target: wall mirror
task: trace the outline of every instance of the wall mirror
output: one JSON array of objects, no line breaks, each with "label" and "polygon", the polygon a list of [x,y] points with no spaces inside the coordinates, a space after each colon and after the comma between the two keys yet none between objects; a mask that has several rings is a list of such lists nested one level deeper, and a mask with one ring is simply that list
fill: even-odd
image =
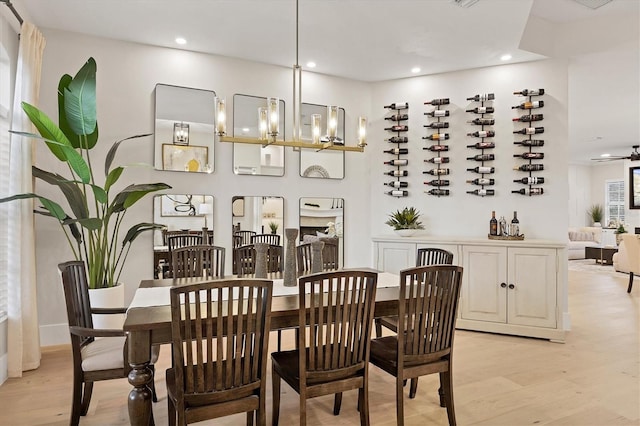
[{"label": "wall mirror", "polygon": [[344,267],[344,231],[343,227],[344,221],[344,198],[318,198],[302,197],[300,200],[299,209],[300,243],[311,242],[319,238],[324,239],[329,238],[333,238],[337,239],[339,249],[338,254],[339,267]]},{"label": "wall mirror", "polygon": [[155,144],[154,165],[157,170],[164,170],[188,172],[202,172],[211,173],[214,169],[214,143],[215,135],[214,104],[215,92],[213,91],[166,85],[157,83],[155,90]]},{"label": "wall mirror", "polygon": [[[283,227],[284,221],[284,200],[282,197],[270,196],[234,196],[232,199],[232,214],[233,234],[245,233],[247,237],[242,243],[251,243],[250,235],[265,234],[274,234],[279,236],[279,245],[284,246],[284,231]],[[234,242],[234,246],[243,245]]]},{"label": "wall mirror", "polygon": [[[235,174],[244,175],[284,176],[284,147],[278,146],[265,146],[248,144],[233,143],[233,169]],[[258,108],[267,106],[267,98],[239,94],[235,94],[233,100],[233,137],[244,137],[259,138],[258,117]],[[284,101],[280,99],[279,114],[279,133],[277,140],[284,140],[285,128],[285,105]]]},{"label": "wall mirror", "polygon": [[[344,179],[345,170],[344,151],[316,151],[308,149],[302,149],[300,152],[300,176],[312,178],[339,179]],[[301,139],[306,142],[312,142],[312,133],[311,118],[313,114],[320,114],[320,120],[321,137],[326,134],[327,124],[327,106],[314,104],[302,103],[301,108]],[[345,144],[345,110],[342,108],[338,108],[338,119],[337,134],[339,139],[336,143]]]}]

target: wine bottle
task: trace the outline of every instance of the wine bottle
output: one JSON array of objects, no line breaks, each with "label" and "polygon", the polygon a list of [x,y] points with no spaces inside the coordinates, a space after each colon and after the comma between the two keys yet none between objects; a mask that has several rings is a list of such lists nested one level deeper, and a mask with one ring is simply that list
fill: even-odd
[{"label": "wine bottle", "polygon": [[520,235],[519,226],[519,221],[517,217],[517,213],[518,212],[514,211],[514,215],[512,220],[510,226],[509,234],[512,236],[516,236]]},{"label": "wine bottle", "polygon": [[477,107],[465,111],[467,112],[471,112],[479,114],[492,113],[494,112],[494,108],[492,107]]},{"label": "wine bottle", "polygon": [[468,180],[465,182],[470,183],[476,185],[495,185],[495,181],[492,177],[491,179],[487,178],[476,178],[472,180]]},{"label": "wine bottle", "polygon": [[449,110],[444,110],[436,109],[435,110],[428,112],[426,112],[423,114],[431,117],[446,117],[450,115],[450,114]]},{"label": "wine bottle", "polygon": [[465,170],[481,174],[488,174],[496,172],[494,167],[482,166],[478,166],[473,168],[468,168]]},{"label": "wine bottle", "polygon": [[495,147],[495,143],[493,142],[479,142],[471,145],[467,145],[467,148],[486,149],[496,148]]},{"label": "wine bottle", "polygon": [[450,181],[445,179],[446,180],[439,179],[435,179],[437,180],[425,181],[424,184],[438,187],[447,186],[451,185],[450,184]]},{"label": "wine bottle", "polygon": [[407,109],[409,108],[409,104],[406,102],[396,102],[389,105],[384,106],[384,108],[395,110]]},{"label": "wine bottle", "polygon": [[544,101],[534,101],[530,102],[524,102],[518,105],[510,107],[513,109],[533,109],[540,108],[544,106]]},{"label": "wine bottle", "polygon": [[433,134],[428,136],[422,137],[422,139],[433,140],[445,140],[449,139],[449,134],[447,133],[435,133]]},{"label": "wine bottle", "polygon": [[428,191],[425,191],[425,193],[427,193],[431,195],[442,196],[448,196],[450,191],[446,189],[435,188]]},{"label": "wine bottle", "polygon": [[467,132],[467,136],[471,136],[481,138],[490,137],[494,137],[495,135],[495,131],[489,130],[481,130],[483,131],[479,131],[468,133]]},{"label": "wine bottle", "polygon": [[389,183],[385,182],[384,185],[393,187],[394,188],[404,188],[408,187],[408,183],[407,182],[397,181],[390,181]]},{"label": "wine bottle", "polygon": [[385,117],[385,120],[398,121],[408,120],[408,114],[395,114],[389,117]]},{"label": "wine bottle", "polygon": [[546,92],[545,91],[544,89],[524,89],[520,91],[513,92],[514,95],[529,96],[535,96],[542,95]]},{"label": "wine bottle", "polygon": [[512,118],[512,121],[519,122],[528,122],[539,121],[543,120],[543,114],[531,114],[529,115],[523,115],[519,117],[516,118]]},{"label": "wine bottle", "polygon": [[395,136],[385,140],[391,143],[407,143],[408,141],[408,137],[404,136],[405,137]]},{"label": "wine bottle", "polygon": [[491,196],[495,195],[495,190],[489,189],[476,189],[472,191],[465,191],[469,194],[472,194],[482,196]]},{"label": "wine bottle", "polygon": [[434,152],[438,152],[449,151],[449,146],[447,145],[441,145],[437,144],[439,145],[432,145],[428,147],[423,147],[423,150],[429,150]]},{"label": "wine bottle", "polygon": [[514,154],[513,157],[527,159],[544,159],[544,153],[534,152],[524,152],[526,153],[518,154]]},{"label": "wine bottle", "polygon": [[495,158],[494,154],[479,154],[474,156],[465,158],[468,160],[481,161],[491,161],[495,159]]},{"label": "wine bottle", "polygon": [[518,190],[513,190],[510,192],[515,193],[516,193],[524,195],[542,195],[544,191],[543,188],[522,188]]},{"label": "wine bottle", "polygon": [[498,227],[497,220],[495,216],[495,211],[492,211],[492,216],[490,220],[490,228],[489,235],[493,236],[497,236],[498,234]]},{"label": "wine bottle", "polygon": [[433,105],[435,106],[448,104],[450,103],[450,99],[448,98],[437,98],[439,99],[434,99],[430,101],[424,102],[425,105]]},{"label": "wine bottle", "polygon": [[513,131],[514,134],[525,134],[523,135],[539,134],[544,133],[544,127],[527,127],[517,131]]},{"label": "wine bottle", "polygon": [[408,154],[408,149],[406,148],[391,148],[393,149],[385,150],[382,152],[384,153],[396,155],[399,155]]},{"label": "wine bottle", "polygon": [[384,130],[395,131],[401,132],[404,131],[408,131],[408,126],[406,125],[395,125],[390,127],[384,128]]},{"label": "wine bottle", "polygon": [[526,139],[525,140],[519,141],[515,141],[514,144],[519,145],[530,147],[538,146],[539,147],[544,146],[544,140]]},{"label": "wine bottle", "polygon": [[424,125],[424,127],[428,128],[432,128],[436,129],[441,128],[447,128],[449,127],[449,123],[447,122],[433,122],[427,125]]},{"label": "wine bottle", "polygon": [[490,94],[478,94],[472,97],[466,98],[466,100],[473,101],[481,101],[494,100],[496,96],[492,93],[488,93]]},{"label": "wine bottle", "polygon": [[399,197],[404,197],[408,196],[408,191],[404,190],[392,190],[385,193],[388,195]]},{"label": "wine bottle", "polygon": [[391,159],[393,160],[383,162],[385,165],[398,166],[404,166],[408,165],[408,160],[406,159]]},{"label": "wine bottle", "polygon": [[384,172],[385,175],[387,175],[395,177],[401,177],[408,176],[408,171],[406,170],[392,170],[394,171]]},{"label": "wine bottle", "polygon": [[489,125],[494,125],[495,123],[495,119],[491,118],[475,118],[474,120],[468,121],[466,122],[476,125],[482,125],[480,126]]},{"label": "wine bottle", "polygon": [[430,174],[436,176],[444,175],[448,175],[449,173],[449,169],[447,168],[436,168],[438,169],[433,169],[426,171],[423,172],[423,174]]},{"label": "wine bottle", "polygon": [[539,171],[544,170],[544,168],[543,164],[524,164],[522,165],[513,167],[513,170],[524,171]]},{"label": "wine bottle", "polygon": [[427,160],[424,160],[424,162],[427,162],[435,164],[449,163],[450,159],[449,157],[434,157]]},{"label": "wine bottle", "polygon": [[514,180],[513,182],[518,183],[526,184],[528,185],[537,184],[541,184],[545,182],[545,181],[544,177],[525,177],[523,178]]}]

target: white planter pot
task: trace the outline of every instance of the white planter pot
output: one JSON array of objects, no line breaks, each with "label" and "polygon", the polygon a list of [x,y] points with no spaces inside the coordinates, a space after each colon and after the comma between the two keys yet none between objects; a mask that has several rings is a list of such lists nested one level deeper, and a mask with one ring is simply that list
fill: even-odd
[{"label": "white planter pot", "polygon": [[[89,289],[89,295],[90,303],[92,308],[119,308],[124,306],[124,285],[121,283],[114,287],[95,289]],[[121,329],[123,325],[125,314],[117,314],[101,315],[93,314],[92,318],[93,320],[94,328],[105,329]]]},{"label": "white planter pot", "polygon": [[395,233],[400,236],[404,237],[408,237],[413,235],[419,230],[415,229],[397,229],[399,230],[394,230]]}]

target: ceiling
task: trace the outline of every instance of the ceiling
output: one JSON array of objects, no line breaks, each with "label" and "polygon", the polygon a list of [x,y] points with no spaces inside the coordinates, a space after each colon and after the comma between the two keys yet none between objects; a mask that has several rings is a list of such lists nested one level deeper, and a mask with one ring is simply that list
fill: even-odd
[{"label": "ceiling", "polygon": [[[505,54],[513,55],[507,63],[531,61],[556,56],[571,58],[578,57],[597,65],[601,54],[607,54],[609,47],[621,45],[614,39],[582,43],[583,38],[572,40],[577,31],[596,31],[601,23],[620,17],[631,17],[637,39],[640,8],[638,0],[615,0],[594,11],[571,0],[480,0],[469,8],[460,8],[451,0],[299,0],[299,63],[307,70],[307,61],[317,62],[316,72],[370,82],[504,64],[500,57]],[[147,44],[222,55],[289,67],[295,63],[295,0],[11,0],[19,12],[39,26]],[[594,108],[591,112],[569,113],[570,155],[578,162],[600,153],[605,146],[614,155],[629,154],[632,146],[640,141],[640,112],[630,119],[611,118],[615,126],[597,134],[594,121],[607,122],[606,111]],[[632,38],[632,65],[638,69],[638,41]],[[591,84],[588,73],[581,77],[586,83],[570,81],[570,90],[580,90],[575,84]],[[638,103],[638,81],[630,87],[637,92],[626,101]],[[187,44],[179,47],[175,42],[175,37],[185,37]],[[531,43],[533,38],[547,41],[546,46]],[[617,54],[627,61],[628,52],[624,50]],[[607,84],[624,83],[612,78]],[[422,70],[416,74],[411,72],[415,66]]]}]

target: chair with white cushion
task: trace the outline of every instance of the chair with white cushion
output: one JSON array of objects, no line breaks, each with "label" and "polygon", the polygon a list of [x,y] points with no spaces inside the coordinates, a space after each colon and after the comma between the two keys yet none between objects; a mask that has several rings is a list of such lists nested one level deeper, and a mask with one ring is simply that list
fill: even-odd
[{"label": "chair with white cushion", "polygon": [[629,282],[627,292],[630,293],[632,289],[634,274],[640,274],[640,235],[632,234],[622,234],[622,243],[625,247],[627,263],[629,270]]}]

